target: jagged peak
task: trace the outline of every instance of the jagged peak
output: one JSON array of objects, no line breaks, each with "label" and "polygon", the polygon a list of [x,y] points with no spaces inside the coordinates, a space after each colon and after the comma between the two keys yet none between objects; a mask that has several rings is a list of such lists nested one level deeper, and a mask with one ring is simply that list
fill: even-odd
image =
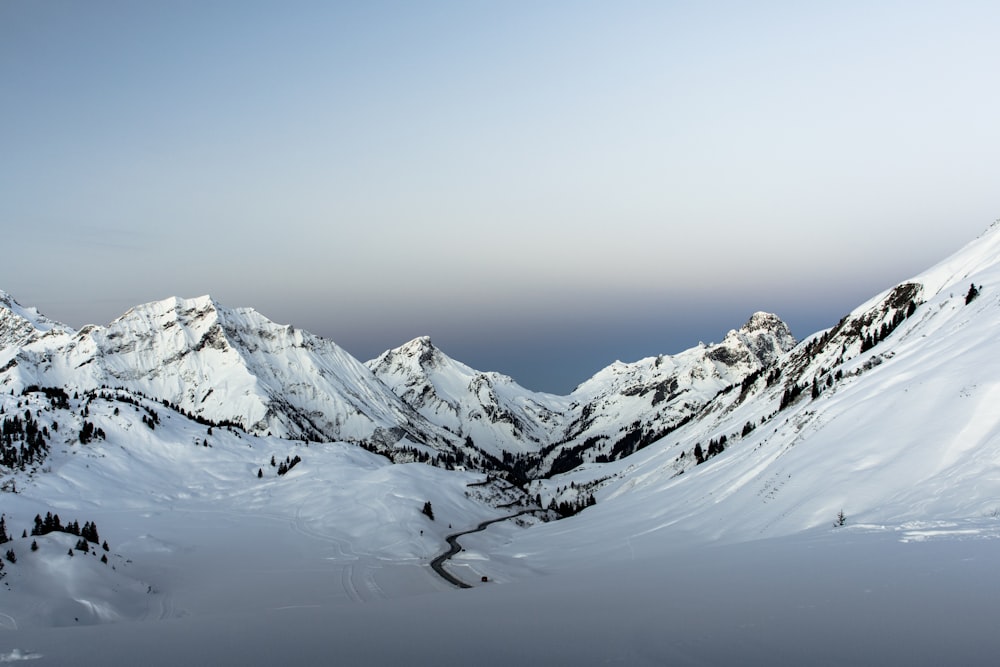
[{"label": "jagged peak", "polygon": [[161,314],[172,312],[181,313],[194,311],[213,310],[220,310],[221,308],[214,298],[207,294],[198,297],[188,298],[173,296],[160,300],[136,306],[128,311],[146,311]]},{"label": "jagged peak", "polygon": [[263,324],[268,323],[273,324],[254,310],[249,308],[232,310],[224,307],[209,294],[191,298],[186,298],[174,296],[134,306],[113,321],[112,326],[124,324],[131,321],[144,320],[151,324],[173,322],[185,325],[190,325],[205,318],[223,323],[232,315],[236,316],[251,317]]},{"label": "jagged peak", "polygon": [[376,358],[367,362],[366,366],[373,370],[379,367],[403,367],[410,366],[415,361],[417,367],[425,371],[438,365],[447,357],[434,346],[429,335],[423,335],[415,338],[397,347],[387,350]]},{"label": "jagged peak", "polygon": [[421,367],[431,364],[441,356],[440,352],[432,343],[430,336],[424,335],[415,338],[395,348],[388,350],[372,362],[377,362],[402,359],[416,359]]},{"label": "jagged peak", "polygon": [[431,337],[427,335],[417,337],[396,349],[402,351],[406,350],[421,351],[429,349],[434,350],[436,349],[432,342]]},{"label": "jagged peak", "polygon": [[27,322],[30,327],[39,332],[48,332],[54,329],[64,331],[71,331],[69,327],[59,322],[50,319],[39,312],[37,308],[33,307],[26,307],[22,305],[11,295],[4,290],[0,290],[0,307],[14,315],[18,320]]},{"label": "jagged peak", "polygon": [[734,354],[733,349],[745,349],[755,356],[762,364],[769,365],[781,354],[793,348],[796,341],[786,323],[773,313],[758,311],[753,314],[739,330],[730,330],[721,344],[713,346],[707,355],[715,360],[730,363],[739,358],[739,354]]},{"label": "jagged peak", "polygon": [[758,311],[753,313],[746,323],[740,329],[746,332],[754,332],[762,330],[781,332],[788,327],[781,318],[775,314],[763,311]]},{"label": "jagged peak", "polygon": [[773,336],[789,349],[794,345],[794,339],[788,326],[781,318],[774,314],[763,311],[756,311],[740,329],[730,330],[721,344],[725,345],[738,340],[745,340],[749,337],[757,338],[761,336]]}]

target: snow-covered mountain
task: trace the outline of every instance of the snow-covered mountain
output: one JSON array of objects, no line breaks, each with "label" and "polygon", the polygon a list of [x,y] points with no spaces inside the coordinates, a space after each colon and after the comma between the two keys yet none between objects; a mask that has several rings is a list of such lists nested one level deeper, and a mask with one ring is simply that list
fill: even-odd
[{"label": "snow-covered mountain", "polygon": [[[11,341],[23,341],[0,352],[0,386],[17,391],[31,385],[67,387],[84,390],[105,387],[121,387],[166,402],[201,418],[216,422],[233,422],[252,432],[294,439],[368,441],[389,448],[402,438],[428,446],[451,448],[451,438],[442,430],[429,423],[390,392],[364,366],[336,344],[293,327],[277,325],[250,308],[225,309],[207,295],[194,299],[172,298],[135,307],[105,327],[90,325],[76,332],[36,316],[31,321],[21,314],[29,311],[0,306]],[[37,335],[44,326],[50,328],[47,336]]]},{"label": "snow-covered mountain", "polygon": [[741,329],[730,331],[720,344],[701,345],[676,355],[653,357],[630,363],[617,362],[603,369],[566,396],[531,392],[504,375],[477,371],[445,355],[424,336],[369,361],[368,366],[397,395],[431,421],[494,455],[521,462],[522,469],[533,475],[563,472],[587,460],[610,460],[627,455],[658,438],[691,417],[723,389],[773,365],[795,342],[787,326],[775,315],[756,312]]},{"label": "snow-covered mountain", "polygon": [[380,451],[419,451],[421,457],[438,450],[450,457],[447,461],[491,469],[504,468],[517,479],[565,471],[586,460],[618,459],[658,438],[697,411],[720,390],[769,365],[794,342],[786,326],[776,316],[759,313],[717,345],[700,345],[680,354],[611,365],[564,397],[526,390],[504,374],[477,371],[448,357],[423,336],[363,364],[332,342],[289,326],[277,325],[250,308],[226,309],[208,296],[193,299],[172,298],[135,307],[106,327],[90,325],[77,332],[21,307],[9,296],[0,305],[7,345],[0,355],[0,386],[17,391],[31,385],[69,387],[76,391],[116,386],[157,399],[206,421],[235,424],[255,433],[294,439],[359,441]]},{"label": "snow-covered mountain", "polygon": [[547,449],[540,469],[561,473],[585,461],[605,461],[621,458],[665,436],[682,424],[694,419],[702,408],[721,392],[773,366],[796,343],[787,326],[774,314],[757,312],[739,329],[730,331],[720,343],[712,345],[702,344],[673,356],[660,355],[628,364],[618,362],[604,369],[575,389],[569,398],[573,414],[560,440]]},{"label": "snow-covered mountain", "polygon": [[452,359],[435,347],[429,337],[420,337],[400,347],[388,351],[366,364],[377,377],[404,401],[430,420],[462,438],[468,438],[479,448],[501,458],[506,453],[535,453],[548,444],[562,431],[568,412],[569,399],[531,391],[520,386],[509,377],[493,372],[480,372]]},{"label": "snow-covered mountain", "polygon": [[[715,396],[691,419],[669,435],[632,456],[602,465],[586,464],[564,475],[532,483],[532,493],[559,498],[571,486],[596,490],[597,506],[557,528],[566,544],[614,535],[610,542],[639,534],[684,534],[686,539],[738,541],[790,534],[831,525],[841,510],[855,523],[873,526],[925,526],[931,535],[939,524],[960,531],[962,522],[977,522],[1000,513],[1000,362],[1000,224],[935,267],[879,294],[852,311],[831,329],[814,334],[778,358],[768,371],[746,375],[745,381]],[[531,550],[550,528],[544,527],[511,540],[510,551]]]},{"label": "snow-covered mountain", "polygon": [[11,296],[0,289],[0,350],[7,348],[21,346],[46,334],[56,334],[68,332],[69,328],[43,316],[34,308],[26,308],[22,306]]}]

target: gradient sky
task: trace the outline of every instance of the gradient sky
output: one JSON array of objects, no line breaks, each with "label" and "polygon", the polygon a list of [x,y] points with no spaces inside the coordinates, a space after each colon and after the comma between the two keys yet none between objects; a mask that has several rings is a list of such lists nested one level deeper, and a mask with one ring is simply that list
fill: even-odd
[{"label": "gradient sky", "polygon": [[136,304],[172,296],[213,295],[226,306],[252,306],[270,318],[330,337],[362,360],[425,333],[445,352],[479,369],[507,372],[529,388],[564,393],[616,358],[626,361],[719,340],[756,310],[776,311],[800,338],[829,325],[871,295],[924,269],[976,236],[1000,215],[1000,2],[288,2],[4,0],[0,7],[0,289],[67,324],[106,323]]}]

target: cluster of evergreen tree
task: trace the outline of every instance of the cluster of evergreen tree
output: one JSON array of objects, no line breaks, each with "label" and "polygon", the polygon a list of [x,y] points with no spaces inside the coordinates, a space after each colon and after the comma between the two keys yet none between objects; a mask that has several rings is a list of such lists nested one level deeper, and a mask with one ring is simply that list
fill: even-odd
[{"label": "cluster of evergreen tree", "polygon": [[601,463],[626,457],[650,445],[689,423],[695,416],[692,412],[680,420],[664,428],[655,428],[651,425],[644,427],[637,421],[624,429],[625,434],[611,446],[610,454],[603,454],[596,456],[595,461]]},{"label": "cluster of evergreen tree", "polygon": [[725,450],[728,439],[724,433],[718,439],[710,439],[707,450],[703,449],[700,442],[695,445],[693,452],[696,460],[696,465],[700,465],[709,459],[721,453]]},{"label": "cluster of evergreen tree", "polygon": [[783,410],[793,403],[800,396],[807,386],[808,385],[801,385],[796,382],[785,388],[779,404],[779,411]]},{"label": "cluster of evergreen tree", "polygon": [[432,455],[412,447],[403,447],[393,448],[374,440],[363,440],[355,443],[367,451],[384,457],[393,463],[406,462],[418,462],[449,470],[453,470],[460,465],[495,474],[517,485],[525,484],[529,480],[528,472],[530,461],[519,456],[510,459],[506,452],[502,460],[488,453],[477,450],[471,438],[466,435],[465,444],[469,451],[457,448],[449,452],[439,452]]},{"label": "cluster of evergreen tree", "polygon": [[712,458],[724,451],[727,441],[727,436],[724,434],[717,439],[710,439],[706,454],[706,459]]},{"label": "cluster of evergreen tree", "polygon": [[524,453],[514,454],[505,450],[502,455],[502,462],[494,468],[507,472],[506,479],[512,483],[519,486],[523,485],[529,481],[532,462],[530,458]]},{"label": "cluster of evergreen tree", "polygon": [[40,515],[36,515],[31,533],[32,536],[41,536],[53,532],[63,532],[84,538],[88,541],[96,543],[100,542],[99,534],[96,527],[96,523],[90,522],[86,522],[81,530],[77,521],[70,522],[64,526],[61,522],[58,514],[52,514],[52,512],[47,512],[44,520]]},{"label": "cluster of evergreen tree", "polygon": [[[95,522],[86,521],[81,529],[77,520],[63,525],[58,515],[48,511],[44,519],[40,515],[36,515],[31,532],[31,536],[42,536],[54,532],[61,532],[74,535],[81,538],[75,548],[82,551],[89,551],[88,543],[101,544],[102,549],[106,552],[111,550],[106,540],[102,543]],[[36,551],[38,548],[37,541],[32,541],[31,551]]]},{"label": "cluster of evergreen tree", "polygon": [[586,438],[584,442],[571,448],[563,449],[553,460],[548,472],[548,476],[556,475],[573,469],[581,465],[584,461],[583,455],[602,439],[598,437]]},{"label": "cluster of evergreen tree", "polygon": [[[146,415],[142,419],[143,423],[153,430],[161,423],[157,411],[146,405],[143,401],[155,402],[143,393],[120,387],[110,388],[105,385],[98,391],[92,390],[86,394],[89,402],[97,398],[112,402],[119,402],[132,405],[145,411]],[[212,428],[225,428],[231,431],[235,429],[245,431],[244,427],[241,423],[230,420],[212,420],[185,409],[165,398],[157,401],[163,406],[197,423],[208,427],[210,436]]]},{"label": "cluster of evergreen tree", "polygon": [[861,352],[865,352],[873,348],[880,342],[889,336],[898,326],[915,312],[917,305],[915,301],[910,300],[905,311],[901,309],[896,311],[891,320],[884,321],[878,330],[870,332],[862,339]]},{"label": "cluster of evergreen tree", "polygon": [[[216,421],[190,411],[186,410],[178,405],[165,399],[161,400],[162,405],[199,424],[210,427],[245,430],[241,423],[230,420],[222,420]],[[208,393],[202,400],[208,397]]]},{"label": "cluster of evergreen tree", "polygon": [[754,385],[760,378],[763,374],[764,369],[762,368],[754,371],[747,375],[740,383],[740,393],[739,402],[745,399]]},{"label": "cluster of evergreen tree", "polygon": [[[146,414],[143,418],[143,423],[152,429],[161,422],[156,411],[143,403],[139,398],[151,401],[153,400],[141,392],[132,392],[120,387],[110,390],[105,384],[100,391],[94,390],[85,393],[87,404],[84,410],[84,416],[89,415],[88,404],[97,398],[110,402],[120,402],[142,409]],[[133,393],[137,396],[131,395]]]},{"label": "cluster of evergreen tree", "polygon": [[578,513],[587,507],[592,506],[596,504],[596,500],[592,493],[585,496],[581,496],[577,501],[573,502],[565,500],[557,503],[554,498],[550,502],[548,509],[553,510],[558,513],[561,517],[568,517]]},{"label": "cluster of evergreen tree", "polygon": [[10,469],[17,468],[23,470],[29,465],[41,462],[45,457],[49,448],[45,440],[48,435],[48,428],[40,425],[33,418],[30,410],[25,410],[23,416],[13,415],[4,417],[0,431],[0,464]]},{"label": "cluster of evergreen tree", "polygon": [[96,543],[100,543],[99,535],[95,523],[90,522],[86,522],[80,532],[81,537],[90,542]]},{"label": "cluster of evergreen tree", "polygon": [[[279,476],[284,475],[302,460],[298,455],[290,458],[286,456],[286,459],[277,466],[278,468],[277,473]],[[271,466],[275,466],[275,460],[272,455]]]},{"label": "cluster of evergreen tree", "polygon": [[94,424],[85,420],[78,437],[81,444],[87,444],[95,438],[103,440],[106,438],[104,431],[100,428],[95,428]]},{"label": "cluster of evergreen tree", "polygon": [[48,399],[52,408],[63,409],[69,409],[69,397],[67,393],[63,388],[57,387],[40,387],[37,385],[29,385],[22,390],[22,395],[26,396],[33,393],[43,393]]}]

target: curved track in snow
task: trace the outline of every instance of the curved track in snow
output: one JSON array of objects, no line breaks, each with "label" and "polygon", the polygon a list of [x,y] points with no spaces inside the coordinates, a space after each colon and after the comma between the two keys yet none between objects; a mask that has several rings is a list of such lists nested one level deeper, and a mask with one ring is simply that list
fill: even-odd
[{"label": "curved track in snow", "polygon": [[463,531],[446,536],[446,540],[449,545],[449,549],[432,560],[430,566],[437,574],[450,583],[459,588],[471,588],[472,586],[455,577],[444,568],[444,563],[463,549],[456,539],[461,536],[485,530],[489,525],[505,521],[523,515],[546,510],[534,509],[529,509],[510,515],[481,522],[475,528]]}]

